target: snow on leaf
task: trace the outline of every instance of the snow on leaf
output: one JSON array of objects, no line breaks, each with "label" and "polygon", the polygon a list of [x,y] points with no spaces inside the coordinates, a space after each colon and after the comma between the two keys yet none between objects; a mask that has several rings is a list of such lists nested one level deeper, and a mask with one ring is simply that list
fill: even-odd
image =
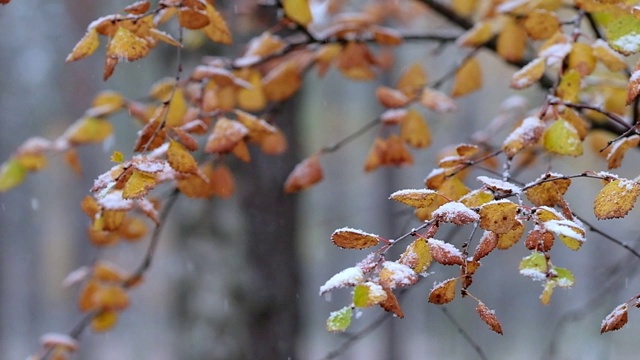
[{"label": "snow on leaf", "polygon": [[[563,202],[563,196],[568,189],[571,183],[571,179],[562,178],[564,175],[547,173],[531,183],[526,185],[527,190],[525,192],[528,199],[536,206],[548,206],[552,207]],[[542,179],[546,181],[536,185],[532,185],[542,181]],[[558,178],[550,181],[548,180],[554,178]]]},{"label": "snow on leaf", "polygon": [[489,327],[493,331],[501,335],[503,335],[502,327],[493,310],[490,310],[483,302],[479,302],[476,308],[476,312],[479,316]]},{"label": "snow on leaf", "polygon": [[329,317],[326,323],[326,327],[329,332],[342,332],[346,330],[350,326],[353,314],[353,310],[349,305],[341,309],[330,313]]},{"label": "snow on leaf", "polygon": [[386,291],[384,290],[382,286],[376,283],[370,281],[360,284],[356,285],[354,289],[353,300],[353,305],[356,307],[363,308],[372,306],[378,304],[386,299],[387,295]]},{"label": "snow on leaf", "polygon": [[572,272],[565,268],[555,267],[555,266],[551,268],[550,273],[554,275],[553,281],[560,287],[569,288],[575,284],[575,280],[574,276]]},{"label": "snow on leaf", "polygon": [[640,49],[640,31],[637,30],[640,28],[640,19],[627,12],[611,12],[611,20],[603,24],[606,34],[607,40],[613,49],[625,55],[629,55],[638,52]]},{"label": "snow on leaf", "polygon": [[524,119],[519,127],[512,131],[508,137],[504,140],[502,148],[506,155],[511,159],[518,152],[523,149],[535,145],[542,136],[546,125],[537,117],[532,116]]},{"label": "snow on leaf", "polygon": [[617,330],[621,328],[627,323],[628,319],[628,306],[625,302],[624,304],[618,305],[612,312],[608,314],[602,322],[601,327],[601,333]]},{"label": "snow on leaf", "polygon": [[459,202],[450,202],[441,206],[436,210],[432,213],[432,217],[442,222],[452,223],[456,225],[463,225],[478,221],[480,220],[480,216],[475,212],[467,207],[463,204]]},{"label": "snow on leaf", "polygon": [[506,181],[501,180],[487,177],[488,176],[478,176],[477,180],[485,184],[489,188],[495,192],[502,193],[506,195],[518,194],[521,192],[521,188],[513,184]]},{"label": "snow on leaf", "polygon": [[427,189],[406,189],[404,190],[400,190],[395,192],[390,195],[390,199],[392,199],[405,204],[411,206],[415,208],[420,208],[427,207],[433,203],[440,195],[435,191]]},{"label": "snow on leaf", "polygon": [[531,278],[535,281],[541,281],[546,280],[547,276],[548,268],[546,259],[544,254],[539,252],[535,252],[522,259],[519,266],[519,272],[523,275]]},{"label": "snow on leaf", "polygon": [[608,169],[612,169],[617,168],[621,165],[624,154],[631,148],[637,147],[640,143],[640,135],[635,134],[635,135],[630,136],[619,140],[612,145],[610,150],[607,156]]},{"label": "snow on leaf", "polygon": [[546,130],[543,136],[543,143],[546,150],[552,153],[561,155],[580,156],[583,152],[582,142],[575,127],[565,120],[561,118],[559,118]]},{"label": "snow on leaf", "polygon": [[124,199],[122,191],[115,190],[111,191],[104,196],[97,199],[97,203],[104,209],[109,210],[129,210],[133,208],[134,204],[132,200]]},{"label": "snow on leaf", "polygon": [[382,268],[379,273],[380,283],[383,287],[391,289],[413,285],[419,280],[418,276],[412,268],[406,265],[396,262],[386,261],[382,264]]},{"label": "snow on leaf", "polygon": [[640,185],[632,180],[624,179],[616,179],[608,183],[597,195],[594,202],[594,211],[595,215],[599,220],[617,218],[625,217],[633,208],[637,199],[640,194]]},{"label": "snow on leaf", "polygon": [[464,259],[460,250],[450,243],[446,243],[440,240],[433,239],[429,239],[428,242],[430,249],[431,254],[434,260],[443,265],[464,265]]},{"label": "snow on leaf", "polygon": [[89,29],[86,33],[74,47],[70,54],[67,57],[65,61],[70,62],[76,61],[91,55],[98,48],[99,44],[99,37],[97,32],[95,28]]},{"label": "snow on leaf", "polygon": [[362,282],[364,278],[364,274],[362,270],[358,267],[350,267],[332,276],[324,285],[320,287],[320,296],[334,289],[354,286]]},{"label": "snow on leaf", "polygon": [[485,231],[482,236],[478,244],[475,249],[474,254],[472,260],[477,261],[488,255],[492,251],[495,249],[498,243],[498,236],[495,232]]},{"label": "snow on leaf", "polygon": [[444,113],[453,112],[457,110],[457,106],[454,100],[445,94],[441,92],[429,88],[425,88],[422,92],[420,99],[420,104],[429,109],[438,113]]},{"label": "snow on leaf", "polygon": [[446,304],[454,300],[456,293],[455,291],[458,278],[452,278],[442,282],[434,284],[434,286],[430,292],[429,297],[429,302],[434,304],[441,305]]},{"label": "snow on leaf", "polygon": [[425,239],[421,238],[418,238],[406,248],[405,252],[401,256],[398,262],[401,264],[407,265],[417,273],[424,274],[430,265],[432,260],[431,251]]},{"label": "snow on leaf", "polygon": [[545,59],[542,57],[538,57],[533,60],[512,75],[510,84],[511,88],[518,89],[523,89],[528,87],[535,83],[544,75],[545,69]]},{"label": "snow on leaf", "polygon": [[290,173],[285,182],[284,187],[284,191],[287,193],[292,193],[304,190],[321,181],[324,177],[322,168],[319,159],[321,155],[314,154],[296,165],[292,172]]},{"label": "snow on leaf", "polygon": [[518,209],[517,205],[505,199],[502,200],[492,201],[482,205],[479,212],[480,218],[480,228],[502,234],[506,233],[512,230],[517,221],[516,217]]},{"label": "snow on leaf", "polygon": [[569,220],[552,220],[542,223],[545,229],[557,235],[566,246],[573,250],[578,250],[585,240],[585,230],[578,224]]},{"label": "snow on leaf", "polygon": [[345,227],[340,229],[335,230],[331,236],[333,243],[337,246],[350,249],[363,249],[377,245],[379,241],[379,236],[377,235],[368,233],[361,230]]},{"label": "snow on leaf", "polygon": [[46,333],[40,337],[40,341],[41,345],[45,348],[61,347],[67,350],[72,352],[77,350],[79,346],[78,340],[67,334],[57,333]]}]

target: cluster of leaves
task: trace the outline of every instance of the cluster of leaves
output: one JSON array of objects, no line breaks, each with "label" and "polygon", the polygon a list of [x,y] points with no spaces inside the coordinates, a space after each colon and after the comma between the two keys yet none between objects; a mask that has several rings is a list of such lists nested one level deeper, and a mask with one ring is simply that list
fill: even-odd
[{"label": "cluster of leaves", "polygon": [[[337,273],[319,289],[321,294],[340,288],[353,288],[352,302],[329,316],[327,327],[331,332],[348,329],[355,309],[378,305],[400,318],[404,315],[394,290],[413,286],[436,265],[459,267],[460,275],[433,285],[427,300],[435,304],[450,304],[458,293],[476,300],[476,313],[493,331],[502,334],[502,327],[494,312],[469,291],[482,260],[496,249],[507,250],[520,241],[532,252],[520,262],[520,274],[544,283],[540,302],[548,304],[556,287],[572,287],[574,274],[550,261],[556,239],[572,250],[580,250],[588,229],[564,198],[574,178],[596,178],[604,183],[593,204],[597,219],[623,218],[633,207],[640,192],[640,183],[599,170],[569,176],[548,172],[526,185],[512,177],[512,168],[531,165],[539,155],[581,156],[586,135],[595,133],[592,124],[614,131],[619,136],[606,144],[608,169],[619,167],[626,151],[640,144],[636,123],[637,103],[640,92],[640,64],[630,71],[624,56],[640,51],[638,9],[622,1],[576,0],[566,12],[561,0],[488,2],[482,6],[472,0],[453,1],[450,6],[430,0],[374,3],[356,14],[346,14],[341,1],[328,0],[323,9],[329,20],[316,23],[308,0],[280,0],[271,5],[279,7],[281,23],[251,40],[241,55],[235,59],[208,57],[184,77],[179,63],[175,77],[160,80],[152,86],[145,100],[132,100],[112,90],[98,94],[85,114],[57,139],[28,138],[0,168],[0,192],[22,184],[27,173],[44,169],[49,154],[62,152],[70,166],[80,173],[76,146],[103,142],[113,134],[112,117],[124,111],[141,126],[130,158],[116,150],[111,159],[117,164],[96,179],[91,193],[80,205],[90,219],[88,237],[95,246],[113,246],[121,240],[138,241],[149,235],[149,250],[138,270],[128,272],[101,261],[70,273],[66,284],[81,284],[78,307],[88,315],[69,335],[49,334],[43,337],[44,357],[64,359],[78,347],[76,339],[88,324],[97,332],[113,328],[121,311],[129,307],[128,289],[140,283],[153,255],[163,217],[162,202],[153,196],[163,187],[192,198],[231,197],[236,186],[227,161],[251,162],[250,145],[271,156],[285,152],[288,143],[270,109],[300,91],[305,74],[314,68],[320,77],[333,67],[351,81],[370,81],[392,64],[391,49],[411,37],[452,43],[469,51],[449,73],[431,82],[422,64],[414,62],[401,75],[395,86],[379,86],[374,94],[385,110],[362,130],[309,156],[295,167],[283,186],[286,193],[307,189],[322,180],[321,156],[336,150],[366,130],[378,126],[379,131],[364,162],[364,171],[414,163],[409,147],[421,149],[431,145],[431,128],[416,104],[435,115],[457,111],[456,99],[483,88],[482,66],[475,56],[482,47],[490,49],[507,62],[519,66],[511,78],[511,88],[518,90],[538,84],[549,91],[539,107],[513,112],[512,101],[485,132],[472,136],[472,142],[441,151],[437,166],[426,176],[424,189],[399,190],[390,198],[413,208],[422,225],[393,240],[351,228],[337,229],[330,238],[338,246],[352,250],[381,246],[356,265]],[[161,42],[175,46],[180,60],[184,29],[197,31],[216,43],[231,44],[231,32],[211,0],[161,0],[156,4],[141,0],[123,9],[124,14],[111,14],[94,21],[66,59],[69,63],[89,56],[98,49],[101,36],[106,39],[104,79],[111,77],[118,63],[140,60]],[[426,14],[428,8],[466,30],[454,38],[407,35],[385,24],[400,20],[401,24]],[[602,332],[619,329],[626,323],[628,306],[638,306],[638,295],[614,310],[602,323]],[[457,246],[437,234],[444,223],[473,228],[468,240]],[[496,176],[478,176],[475,188],[468,187],[468,171],[475,166]],[[388,250],[412,238],[399,258],[391,262],[386,257]],[[511,131],[498,145],[492,144],[494,129],[511,126]],[[170,21],[177,21],[177,37],[158,28]],[[504,173],[494,171],[502,159]],[[451,79],[450,91],[440,89]],[[470,254],[472,241],[479,242]]]},{"label": "cluster of leaves", "polygon": [[[353,288],[352,303],[331,314],[326,322],[328,331],[344,331],[349,327],[354,309],[378,305],[401,318],[403,314],[393,290],[414,285],[433,263],[460,268],[460,276],[434,284],[427,299],[433,304],[445,304],[454,300],[459,285],[461,295],[476,299],[478,316],[494,331],[503,334],[497,316],[468,290],[483,259],[496,249],[505,250],[522,240],[531,254],[522,259],[519,270],[522,275],[544,283],[540,301],[547,305],[556,287],[569,288],[575,283],[572,271],[552,264],[552,249],[556,239],[570,249],[579,250],[585,241],[587,229],[564,198],[573,178],[600,178],[604,186],[594,199],[594,215],[600,220],[624,217],[634,206],[640,192],[640,183],[610,173],[589,171],[571,176],[548,172],[532,182],[524,185],[511,176],[511,167],[530,165],[540,153],[575,157],[583,154],[583,142],[591,130],[591,124],[611,123],[621,136],[605,144],[608,169],[620,167],[625,152],[639,144],[636,126],[623,118],[631,112],[635,117],[639,92],[636,72],[629,71],[624,56],[640,51],[636,31],[638,9],[621,2],[575,1],[575,12],[568,16],[560,10],[562,1],[533,2],[509,1],[494,3],[488,8],[473,7],[474,2],[462,1],[445,10],[450,19],[458,16],[475,19],[475,24],[455,40],[460,47],[490,47],[507,62],[519,64],[520,68],[511,77],[511,88],[521,89],[551,81],[548,94],[538,110],[516,119],[516,125],[499,146],[491,146],[489,135],[476,136],[476,144],[460,144],[454,150],[443,152],[438,164],[425,178],[425,189],[401,190],[391,194],[390,198],[412,207],[423,224],[397,239],[389,240],[363,231],[346,228],[336,230],[331,237],[335,245],[350,249],[362,249],[384,244],[356,265],[336,274],[319,289],[321,295],[336,288]],[[478,81],[479,65],[468,60],[457,71],[457,76],[469,80],[464,91],[454,82],[451,95],[455,97],[480,88]],[[436,238],[440,224],[473,227],[471,237],[459,246]],[[377,97],[383,105],[390,108],[402,107],[414,99],[398,85],[398,89],[378,88]],[[602,332],[619,329],[626,323],[628,307],[639,302],[635,297],[614,310],[602,323]],[[477,176],[480,187],[470,188],[464,183],[469,169],[482,163],[499,178]],[[407,238],[413,238],[398,260],[388,261],[385,256],[389,249]],[[449,110],[455,110],[455,102],[440,94],[437,103]],[[502,155],[505,172],[500,174],[492,170]],[[589,21],[595,38],[584,33],[582,23]],[[431,109],[425,96],[429,90],[425,88],[419,102]],[[411,133],[424,139],[425,132],[414,128]],[[395,119],[395,110],[390,110],[382,117]],[[472,254],[468,251],[473,240],[479,241]],[[497,126],[502,126],[507,116],[496,118]],[[536,48],[534,57],[528,57],[527,48]],[[475,236],[477,227],[484,233]],[[414,74],[411,79],[422,79]]]}]

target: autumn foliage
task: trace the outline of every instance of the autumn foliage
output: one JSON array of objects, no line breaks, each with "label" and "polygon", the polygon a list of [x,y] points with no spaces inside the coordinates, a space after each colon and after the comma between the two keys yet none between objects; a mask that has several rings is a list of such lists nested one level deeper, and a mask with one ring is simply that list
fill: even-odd
[{"label": "autumn foliage", "polygon": [[[506,332],[494,311],[473,293],[473,279],[483,274],[482,260],[495,252],[523,245],[531,252],[520,261],[519,273],[543,285],[540,302],[547,305],[558,288],[569,288],[576,282],[572,271],[554,262],[554,248],[561,245],[578,252],[594,228],[572,209],[565,197],[575,181],[600,181],[602,190],[593,195],[593,212],[598,220],[623,218],[632,210],[640,193],[640,183],[601,169],[585,169],[579,174],[541,173],[535,178],[518,181],[517,170],[527,168],[542,156],[559,160],[581,156],[591,143],[605,156],[608,171],[622,166],[625,152],[638,147],[638,97],[640,93],[640,65],[633,66],[627,57],[640,51],[640,9],[622,1],[431,1],[369,2],[356,15],[345,12],[342,1],[327,0],[322,14],[314,13],[314,0],[284,0],[265,3],[280,9],[280,23],[251,40],[236,58],[207,57],[199,66],[158,80],[143,98],[129,99],[114,91],[99,92],[83,116],[53,141],[38,137],[27,139],[0,168],[0,192],[20,186],[27,174],[45,169],[48,156],[60,153],[74,171],[82,171],[76,152],[81,145],[102,142],[115,131],[110,117],[126,111],[139,127],[133,156],[126,158],[119,150],[112,154],[113,167],[99,176],[81,206],[91,222],[86,238],[97,247],[113,246],[122,241],[141,241],[147,236],[154,245],[165,213],[177,194],[192,198],[231,197],[236,185],[228,161],[251,162],[250,146],[272,156],[287,151],[287,140],[268,107],[291,98],[301,89],[306,75],[313,70],[321,77],[333,68],[349,81],[371,81],[389,66],[389,52],[410,38],[441,42],[464,50],[448,74],[430,74],[428,63],[412,62],[393,83],[379,86],[373,95],[384,109],[362,132],[375,127],[379,130],[362,164],[366,173],[385,166],[408,166],[414,164],[413,153],[432,145],[431,118],[457,111],[459,98],[486,88],[479,52],[487,50],[515,67],[509,83],[514,91],[537,86],[545,95],[542,101],[516,117],[498,116],[492,126],[509,128],[507,136],[497,140],[488,132],[465,137],[465,142],[440,151],[439,160],[427,174],[424,188],[400,190],[385,196],[413,210],[421,225],[393,239],[346,227],[337,230],[329,237],[336,246],[346,249],[373,249],[362,261],[335,274],[319,289],[322,294],[348,287],[353,299],[327,317],[326,329],[335,333],[347,330],[357,309],[378,306],[400,318],[405,315],[396,293],[447,267],[455,268],[459,275],[434,284],[424,300],[437,305],[449,304],[459,296],[475,300],[477,317],[496,333]],[[234,38],[215,2],[202,0],[162,0],[156,3],[141,0],[92,22],[65,60],[70,63],[92,55],[101,45],[105,47],[104,80],[116,75],[116,65],[141,60],[158,46],[173,46],[182,55],[184,29],[200,32],[210,41],[230,45]],[[121,270],[115,265],[100,261],[70,273],[67,284],[79,284],[78,306],[96,333],[115,327],[119,314],[131,305],[127,290],[141,283],[150,261],[133,271]],[[323,179],[322,158],[355,138],[351,134],[333,146],[309,154],[292,170],[282,188],[288,194],[308,189]],[[434,15],[441,16],[463,30],[455,37],[406,33],[396,24]],[[49,334],[43,337],[44,357],[62,359],[78,348],[77,334]],[[639,294],[606,315],[600,331],[619,330],[627,321],[628,308],[640,306]],[[471,237],[456,245],[439,231],[447,224],[472,228]],[[157,198],[155,189],[163,185],[174,189],[170,198]],[[404,247],[398,259],[388,259],[388,251],[395,247]],[[470,178],[471,169],[485,170],[485,175]],[[318,14],[329,20],[316,23]],[[169,23],[179,30],[170,33]]]}]

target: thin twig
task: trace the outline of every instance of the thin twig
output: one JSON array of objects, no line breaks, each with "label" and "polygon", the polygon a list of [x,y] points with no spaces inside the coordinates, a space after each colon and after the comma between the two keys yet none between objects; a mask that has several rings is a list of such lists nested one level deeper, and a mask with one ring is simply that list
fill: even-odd
[{"label": "thin twig", "polygon": [[471,337],[469,333],[465,331],[462,327],[457,321],[449,312],[445,306],[439,307],[439,308],[445,316],[453,325],[462,336],[465,340],[474,350],[482,360],[488,360],[488,358],[479,344]]},{"label": "thin twig", "polygon": [[378,328],[386,321],[391,318],[390,314],[385,313],[377,318],[377,319],[361,330],[352,335],[344,342],[337,348],[327,354],[322,360],[329,360],[334,359],[341,355],[352,346],[354,343],[363,338]]}]

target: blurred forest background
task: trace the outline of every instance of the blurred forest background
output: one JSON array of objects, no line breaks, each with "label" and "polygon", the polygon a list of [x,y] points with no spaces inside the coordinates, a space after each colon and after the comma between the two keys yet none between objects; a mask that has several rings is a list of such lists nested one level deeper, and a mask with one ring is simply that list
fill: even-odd
[{"label": "blurred forest background", "polygon": [[[342,250],[332,245],[329,236],[337,227],[350,226],[393,239],[418,224],[409,211],[387,199],[390,193],[401,188],[421,188],[438,152],[448,145],[464,142],[496,117],[502,101],[515,93],[507,87],[513,70],[490,53],[482,52],[485,85],[481,91],[459,100],[460,111],[449,116],[426,114],[434,135],[434,144],[427,150],[416,152],[413,168],[381,169],[366,175],[361,167],[376,131],[370,131],[340,151],[322,158],[326,180],[300,195],[282,195],[281,185],[297,161],[322,147],[338,141],[380,114],[382,109],[373,96],[377,85],[395,83],[398,74],[412,62],[420,61],[434,78],[446,72],[464,53],[451,47],[415,42],[396,47],[394,67],[375,82],[355,83],[332,71],[322,80],[312,71],[305,78],[304,91],[279,109],[277,124],[290,135],[290,150],[281,158],[255,154],[253,164],[232,164],[239,180],[237,193],[232,199],[207,201],[180,198],[162,235],[161,246],[143,285],[132,292],[132,304],[111,332],[83,335],[78,359],[223,359],[266,358],[319,359],[329,356],[355,333],[384,316],[386,321],[339,353],[339,359],[473,359],[479,356],[451,319],[455,320],[490,359],[616,359],[636,357],[640,350],[636,335],[640,329],[640,318],[632,310],[630,322],[623,331],[599,335],[600,322],[615,306],[640,291],[637,261],[621,248],[592,233],[578,254],[562,247],[553,260],[575,272],[577,282],[573,289],[557,291],[549,307],[539,304],[540,285],[518,274],[518,263],[528,252],[521,244],[487,259],[474,282],[475,293],[500,317],[506,335],[495,335],[474,314],[475,302],[458,298],[443,310],[426,302],[431,283],[457,275],[457,269],[440,269],[400,297],[406,319],[394,319],[377,308],[365,311],[347,333],[338,335],[325,332],[326,316],[347,303],[348,291],[336,291],[331,301],[318,296],[318,289],[330,276],[362,259],[367,252]],[[138,126],[124,115],[115,120],[116,136],[104,146],[83,147],[80,152],[85,175],[75,176],[60,157],[54,157],[46,171],[33,175],[18,189],[0,195],[0,359],[22,359],[39,349],[38,339],[43,333],[68,331],[81,316],[76,307],[77,288],[63,289],[62,280],[71,271],[100,257],[130,268],[137,265],[145,249],[143,242],[99,251],[88,243],[85,233],[88,220],[78,206],[97,176],[111,167],[109,156],[116,149],[129,155]],[[141,98],[156,80],[175,73],[175,49],[162,44],[148,57],[132,64],[121,64],[110,82],[102,82],[103,59],[99,54],[74,64],[64,64],[65,57],[95,18],[119,11],[128,1],[16,0],[0,9],[0,157],[4,161],[28,136],[56,137],[87,108],[96,92],[111,88],[130,98]],[[225,48],[207,43],[182,53],[187,74],[203,55],[238,55],[248,39],[269,27],[277,19],[271,9],[254,10],[251,1],[218,1],[234,33],[235,46]],[[566,196],[573,209],[594,223],[591,200],[599,187],[593,182],[582,182]],[[616,237],[638,248],[637,209],[625,219],[598,224]],[[569,173],[605,169],[607,164],[590,149],[584,157],[554,162],[554,171]],[[413,24],[415,30],[455,34],[460,31],[439,17],[427,14]],[[519,180],[529,182],[547,169],[543,160],[536,169],[520,173]],[[537,88],[517,93],[526,97],[534,107],[544,94]],[[452,230],[450,241],[468,236],[470,229]],[[623,168],[620,175],[633,177],[639,174],[633,169]],[[508,131],[501,128],[494,139],[499,145]],[[468,181],[485,174],[474,170]],[[351,1],[354,10],[367,1]]]}]

